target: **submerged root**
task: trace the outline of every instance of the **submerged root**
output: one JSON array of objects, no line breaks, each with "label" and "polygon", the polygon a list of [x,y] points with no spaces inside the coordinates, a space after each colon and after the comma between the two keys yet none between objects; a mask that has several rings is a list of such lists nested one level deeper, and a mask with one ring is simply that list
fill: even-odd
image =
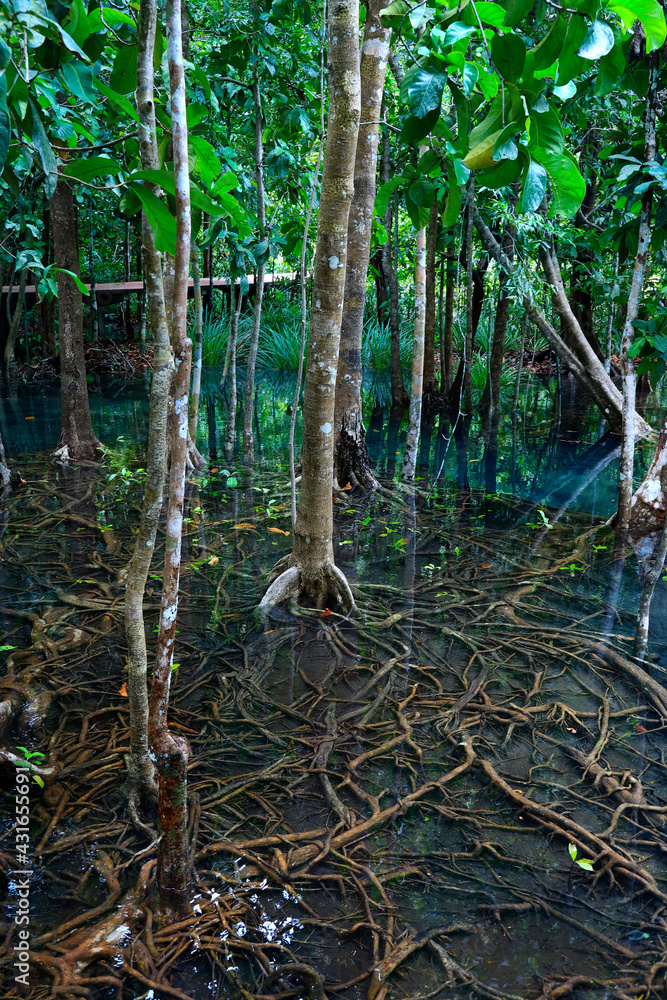
[{"label": "submerged root", "polygon": [[333,562],[329,562],[315,572],[307,572],[297,564],[293,563],[293,556],[289,556],[287,560],[283,559],[276,566],[268,589],[259,605],[260,612],[265,612],[291,599],[305,607],[313,607],[321,610],[329,608],[346,615],[353,613],[355,609],[354,597],[344,574],[337,568]]}]

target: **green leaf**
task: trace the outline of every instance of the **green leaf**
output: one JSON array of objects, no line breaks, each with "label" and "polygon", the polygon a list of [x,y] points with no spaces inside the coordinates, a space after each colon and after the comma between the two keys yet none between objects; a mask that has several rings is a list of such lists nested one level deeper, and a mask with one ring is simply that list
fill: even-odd
[{"label": "green leaf", "polygon": [[222,170],[221,163],[211,144],[201,137],[192,135],[188,137],[188,142],[190,149],[192,149],[196,155],[196,170],[199,175],[206,186],[211,187],[220,176]]},{"label": "green leaf", "polygon": [[92,87],[93,74],[91,66],[82,63],[79,59],[75,59],[61,65],[61,73],[67,89],[76,97],[85,103],[94,104],[96,100]]},{"label": "green leaf", "polygon": [[578,851],[576,847],[573,843],[569,843],[568,848],[569,854],[573,861],[576,859]]},{"label": "green leaf", "polygon": [[4,39],[0,38],[0,72],[4,72],[4,71],[9,63],[11,56],[11,50]]},{"label": "green leaf", "polygon": [[89,296],[89,290],[86,286],[76,274],[70,270],[54,266],[53,271],[66,274],[73,280],[78,290],[85,296]]},{"label": "green leaf", "polygon": [[520,133],[521,129],[520,125],[516,122],[510,122],[502,131],[496,140],[492,152],[492,160],[499,161],[506,159],[515,160],[518,156],[518,148],[513,138]]},{"label": "green leaf", "polygon": [[541,204],[546,193],[547,179],[547,173],[544,167],[538,162],[531,157],[528,168],[525,175],[520,208],[520,212],[524,214],[537,211]]},{"label": "green leaf", "polygon": [[495,27],[499,27],[504,23],[505,11],[499,4],[493,3],[486,0],[477,0],[476,6],[477,12],[482,23]]},{"label": "green leaf", "polygon": [[645,30],[647,54],[660,47],[665,41],[667,37],[667,29],[662,6],[655,0],[624,0],[624,3],[608,3],[608,9],[618,14],[624,26],[628,31],[632,29],[634,22],[638,19]]},{"label": "green leaf", "polygon": [[554,25],[542,41],[530,50],[534,71],[544,70],[551,66],[560,55],[568,26],[567,16],[559,13]]},{"label": "green leaf", "polygon": [[560,154],[551,153],[537,148],[531,150],[531,156],[537,159],[545,168],[552,189],[553,197],[548,216],[561,215],[568,217],[574,216],[580,207],[585,194],[586,186],[575,159],[566,149]]},{"label": "green leaf", "polygon": [[32,775],[33,781],[37,784],[42,788],[44,788],[44,782],[42,778],[38,775],[33,773]]},{"label": "green leaf", "polygon": [[520,78],[524,68],[526,57],[526,45],[522,38],[512,33],[507,35],[494,35],[491,41],[491,52],[494,64],[503,79],[509,82],[516,83]]},{"label": "green leaf", "polygon": [[141,202],[148,221],[154,234],[156,249],[167,252],[174,256],[176,252],[176,221],[169,211],[165,203],[144,185],[140,183],[132,184],[132,189]]},{"label": "green leaf", "polygon": [[447,77],[442,72],[425,69],[419,66],[413,66],[405,75],[400,88],[402,98],[408,105],[412,116],[421,119],[431,112],[440,108],[445,84]]},{"label": "green leaf", "polygon": [[628,357],[633,358],[638,356],[647,342],[647,339],[644,337],[639,337],[633,342],[631,346],[628,350]]},{"label": "green leaf", "polygon": [[622,48],[622,40],[619,32],[615,32],[615,45],[609,54],[600,60],[596,82],[595,92],[597,97],[605,97],[615,89],[621,77],[625,71],[625,59]]},{"label": "green leaf", "polygon": [[421,178],[417,178],[410,185],[408,189],[408,193],[415,205],[420,207],[425,206],[430,208],[433,204],[435,200],[435,191],[432,185]]},{"label": "green leaf", "polygon": [[521,173],[523,162],[521,156],[515,160],[506,159],[502,161],[496,166],[492,168],[479,171],[476,176],[478,185],[493,189],[497,189],[508,186],[518,179]]},{"label": "green leaf", "polygon": [[442,224],[444,228],[454,225],[458,219],[461,211],[462,193],[461,188],[458,183],[452,166],[448,163],[448,171],[449,187],[442,218]]},{"label": "green leaf", "polygon": [[137,81],[136,77],[137,69],[137,46],[123,46],[117,50],[109,82],[111,90],[118,94],[128,94],[135,92]]},{"label": "green leaf", "polygon": [[482,68],[479,74],[478,85],[484,97],[487,101],[491,101],[495,97],[498,92],[499,86],[498,78],[496,74],[484,68]]},{"label": "green leaf", "polygon": [[573,98],[577,92],[576,84],[572,80],[562,86],[554,86],[553,92],[556,97],[564,101]]},{"label": "green leaf", "polygon": [[593,865],[589,859],[582,859],[580,860],[576,860],[576,864],[581,868],[588,871],[594,871]]},{"label": "green leaf", "polygon": [[99,8],[95,9],[89,14],[88,21],[91,33],[95,33],[101,30],[105,30],[107,24],[110,26],[121,23],[130,25],[136,27],[135,21],[127,14],[108,6],[103,9]]},{"label": "green leaf", "polygon": [[548,108],[545,112],[537,112],[533,109],[530,119],[531,124],[530,133],[531,146],[537,146],[548,152],[561,153],[564,147],[564,139],[558,116],[552,109]]},{"label": "green leaf", "polygon": [[430,134],[438,121],[440,114],[440,108],[437,108],[421,118],[410,116],[405,119],[402,126],[401,137],[401,142],[415,146],[424,138]]},{"label": "green leaf", "polygon": [[46,132],[35,103],[30,99],[29,104],[32,114],[32,131],[31,135],[32,141],[37,151],[46,177],[44,190],[46,198],[50,199],[54,192],[57,182],[57,164]]},{"label": "green leaf", "polygon": [[577,51],[577,55],[581,58],[589,60],[597,60],[608,54],[612,49],[614,45],[614,35],[612,29],[606,24],[598,20],[594,20],[590,26],[587,34],[583,42]]},{"label": "green leaf", "polygon": [[563,86],[590,68],[586,60],[582,59],[577,53],[587,34],[586,22],[583,18],[572,16],[566,34],[561,51],[558,57],[558,68],[556,81],[559,87]]},{"label": "green leaf", "polygon": [[121,172],[122,168],[116,160],[106,156],[94,156],[86,159],[79,159],[70,161],[64,166],[62,171],[64,175],[83,182],[90,182],[95,178],[99,178],[117,174]]},{"label": "green leaf", "polygon": [[109,87],[97,78],[93,77],[93,84],[96,88],[99,91],[128,116],[138,123],[140,122],[136,109],[126,96],[116,92]]},{"label": "green leaf", "polygon": [[380,18],[384,27],[389,27],[398,30],[401,26],[405,16],[411,10],[411,5],[404,0],[394,0],[388,6],[380,10]]},{"label": "green leaf", "polygon": [[466,62],[465,63],[462,75],[463,90],[465,97],[470,97],[477,83],[479,76],[479,69],[474,63]]},{"label": "green leaf", "polygon": [[0,647],[0,652],[3,652],[15,649],[16,647],[12,645],[6,644],[1,646]]},{"label": "green leaf", "polygon": [[502,24],[508,27],[513,27],[526,17],[535,5],[535,0],[508,0],[506,7],[505,15]]}]

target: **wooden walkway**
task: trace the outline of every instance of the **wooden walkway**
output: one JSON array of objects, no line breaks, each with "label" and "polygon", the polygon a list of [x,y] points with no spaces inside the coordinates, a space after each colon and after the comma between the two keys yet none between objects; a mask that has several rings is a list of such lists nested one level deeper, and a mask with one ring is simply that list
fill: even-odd
[{"label": "wooden walkway", "polygon": [[[143,291],[143,281],[131,281],[115,283],[100,283],[95,285],[95,295],[98,306],[102,308],[122,301],[130,295],[140,295]],[[265,289],[282,284],[293,284],[298,278],[298,272],[269,274],[265,279],[264,285]],[[212,289],[224,292],[229,298],[231,287],[230,281],[220,278],[212,278]],[[36,285],[26,285],[26,305],[30,307],[36,303]],[[15,285],[10,289],[8,285],[2,288],[2,303],[6,301],[7,296],[11,291],[12,299],[18,295],[19,286]],[[253,298],[255,290],[255,279],[252,275],[248,277],[249,290],[248,297]],[[211,278],[201,278],[202,295],[209,290],[211,283]],[[188,297],[192,299],[194,292],[194,284],[191,278],[188,284]],[[235,287],[240,286],[240,279],[236,279]],[[90,285],[86,284],[89,298],[90,296]]]}]

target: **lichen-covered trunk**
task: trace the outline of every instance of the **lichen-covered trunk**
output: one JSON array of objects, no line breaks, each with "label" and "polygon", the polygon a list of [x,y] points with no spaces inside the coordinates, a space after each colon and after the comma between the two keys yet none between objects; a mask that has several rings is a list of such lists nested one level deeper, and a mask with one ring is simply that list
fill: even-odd
[{"label": "lichen-covered trunk", "polygon": [[655,452],[644,479],[635,492],[631,500],[630,530],[633,535],[649,534],[660,529],[664,522],[667,509],[667,416],[660,432]]},{"label": "lichen-covered trunk", "polygon": [[[252,468],[254,464],[254,445],[252,421],[253,417],[256,363],[261,320],[266,265],[263,257],[257,265],[252,329],[247,363],[244,408],[243,445],[243,456],[245,467]],[[257,214],[260,241],[267,240],[265,202],[263,151],[263,123],[258,61],[255,61],[253,68],[253,95],[255,111],[255,171],[257,195]]]},{"label": "lichen-covered trunk", "polygon": [[25,293],[29,273],[29,269],[23,268],[20,273],[16,305],[12,313],[11,306],[14,271],[9,282],[9,288],[6,300],[6,306],[8,326],[6,339],[3,352],[3,370],[6,377],[10,380],[15,380],[17,373],[17,365],[15,355],[16,340],[21,319],[24,313]]},{"label": "lichen-covered trunk", "polygon": [[[147,657],[143,609],[145,586],[153,555],[162,505],[166,463],[167,427],[170,391],[174,369],[165,304],[160,255],[156,250],[152,231],[144,213],[142,217],[142,242],[145,273],[147,313],[153,339],[154,358],[151,388],[145,487],[141,516],[127,577],[125,604],[125,627],[128,646],[128,690],[130,713],[130,750],[129,773],[131,790],[147,796],[153,791],[154,769],[149,752],[148,727],[149,710],[147,680]],[[139,136],[142,169],[157,169],[158,163],[153,96],[153,63],[157,18],[157,0],[142,0],[139,12],[136,103],[140,121]],[[152,191],[153,186],[143,181]]]},{"label": "lichen-covered trunk", "polygon": [[319,209],[307,367],[304,390],[301,493],[294,532],[294,546],[288,568],[274,580],[261,602],[264,609],[295,593],[303,602],[320,606],[329,603],[349,610],[355,605],[345,576],[335,567],[333,556],[333,519],[332,496],[334,448],[334,402],[346,268],[348,223],[354,187],[354,169],[360,114],[360,90],[358,24],[358,0],[336,0],[329,5],[328,26],[329,114]]},{"label": "lichen-covered trunk", "polygon": [[[630,352],[634,338],[634,324],[638,314],[648,263],[651,241],[651,215],[653,187],[649,186],[642,196],[639,222],[638,243],[621,342],[620,354],[623,392],[622,423],[622,442],[619,481],[619,495],[616,528],[623,536],[627,533],[630,522],[633,481],[636,411],[636,376]],[[645,117],[645,138],[644,163],[652,164],[656,156],[656,113],[659,55],[657,50],[651,53],[649,64],[649,76]]]},{"label": "lichen-covered trunk", "polygon": [[414,300],[415,306],[411,390],[407,436],[402,476],[404,483],[414,480],[416,465],[421,420],[424,353],[426,274],[426,228],[417,231],[416,240],[416,255]]},{"label": "lichen-covered trunk", "polygon": [[366,9],[366,19],[360,59],[361,115],[354,171],[354,192],[348,220],[347,259],[338,366],[335,394],[334,445],[335,475],[340,486],[351,482],[367,491],[377,488],[378,484],[372,472],[365,440],[361,395],[362,373],[361,352],[365,302],[376,186],[378,131],[391,31],[383,27],[379,16],[384,4],[383,0],[369,0]]},{"label": "lichen-covered trunk", "polygon": [[425,398],[436,392],[435,366],[436,303],[436,249],[438,229],[438,205],[437,198],[431,209],[428,228],[425,279],[425,322],[423,391]]},{"label": "lichen-covered trunk", "polygon": [[187,129],[183,64],[180,0],[167,0],[167,46],[170,86],[177,233],[172,320],[172,342],[176,366],[174,385],[174,416],[171,424],[169,500],[168,504],[162,598],[158,630],[156,660],[151,691],[149,729],[151,749],[155,759],[158,776],[158,822],[160,834],[157,875],[161,916],[164,923],[175,922],[187,912],[188,853],[187,832],[187,772],[188,750],[186,741],[170,733],[167,723],[170,684],[177,618],[186,463],[188,446],[188,406],[192,345],[187,335],[187,293],[190,253],[191,224]]},{"label": "lichen-covered trunk", "polygon": [[93,430],[89,406],[84,355],[82,294],[68,271],[79,277],[79,257],[72,185],[66,178],[59,176],[51,201],[51,216],[55,263],[59,269],[57,273],[61,391],[61,434],[54,456],[62,461],[94,459],[101,446]]}]

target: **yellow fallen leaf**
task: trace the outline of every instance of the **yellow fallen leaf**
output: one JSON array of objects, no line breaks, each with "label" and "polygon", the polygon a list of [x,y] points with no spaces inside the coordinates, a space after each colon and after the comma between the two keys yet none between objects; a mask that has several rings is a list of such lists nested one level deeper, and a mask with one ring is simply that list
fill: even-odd
[{"label": "yellow fallen leaf", "polygon": [[349,481],[348,484],[340,489],[343,491],[351,490],[352,488],[351,484]]},{"label": "yellow fallen leaf", "polygon": [[255,526],[248,523],[242,522],[232,526],[233,529],[244,530],[256,530]]},{"label": "yellow fallen leaf", "polygon": [[269,526],[267,530],[270,532],[287,536],[291,533],[282,529],[276,528],[278,527]]},{"label": "yellow fallen leaf", "polygon": [[128,697],[127,684],[128,683],[124,682],[123,683],[119,691],[119,694],[124,697]]}]

